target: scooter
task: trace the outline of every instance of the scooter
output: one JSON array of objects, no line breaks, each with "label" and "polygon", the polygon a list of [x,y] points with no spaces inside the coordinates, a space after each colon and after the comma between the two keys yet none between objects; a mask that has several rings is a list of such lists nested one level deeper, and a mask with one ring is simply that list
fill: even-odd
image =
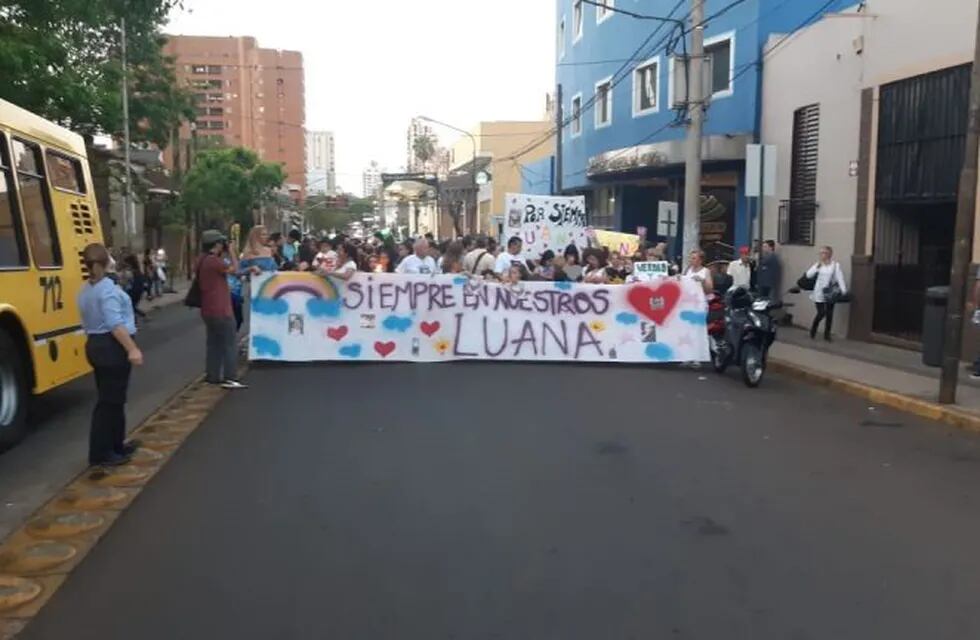
[{"label": "scooter", "polygon": [[[772,311],[783,307],[783,303],[763,298],[756,298],[742,287],[726,293],[723,303],[719,297],[709,304],[709,319],[708,326],[710,351],[713,368],[719,373],[724,373],[729,366],[737,362],[741,368],[743,380],[747,386],[754,388],[759,385],[765,372],[768,351],[776,337],[776,324],[771,315]],[[719,314],[721,305],[724,313]]]}]

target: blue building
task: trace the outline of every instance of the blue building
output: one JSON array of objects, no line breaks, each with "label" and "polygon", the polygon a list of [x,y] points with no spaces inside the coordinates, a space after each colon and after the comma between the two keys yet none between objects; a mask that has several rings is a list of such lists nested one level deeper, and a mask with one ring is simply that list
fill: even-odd
[{"label": "blue building", "polygon": [[[663,200],[684,203],[684,110],[674,104],[684,100],[673,80],[684,77],[685,37],[680,37],[678,25],[633,17],[578,0],[557,0],[557,82],[562,90],[562,105],[568,124],[563,130],[561,190],[566,194],[585,194],[593,226],[635,233],[638,226],[647,227],[650,236],[656,236],[658,203]],[[705,56],[710,59],[710,98],[704,125],[701,242],[709,254],[727,254],[736,246],[749,243],[751,218],[744,192],[745,146],[758,140],[760,96],[760,63],[771,35],[794,32],[827,12],[854,1],[798,0],[705,0]],[[688,23],[689,0],[604,0],[608,6],[640,14],[671,17]],[[523,167],[525,187],[539,193],[555,187],[554,162],[547,159]],[[779,55],[771,42],[766,55]]]}]

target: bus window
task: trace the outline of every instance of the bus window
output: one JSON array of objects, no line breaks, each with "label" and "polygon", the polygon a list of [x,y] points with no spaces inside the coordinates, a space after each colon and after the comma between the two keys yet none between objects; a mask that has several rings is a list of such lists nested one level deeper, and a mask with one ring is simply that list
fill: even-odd
[{"label": "bus window", "polygon": [[24,218],[27,226],[28,238],[35,263],[38,267],[58,267],[62,265],[62,259],[50,203],[46,189],[44,171],[40,150],[37,145],[14,138],[13,145],[13,155]]},{"label": "bus window", "polygon": [[19,222],[15,213],[12,175],[5,137],[0,132],[0,268],[27,267],[27,258],[22,235],[19,228]]},{"label": "bus window", "polygon": [[48,150],[46,154],[47,160],[48,174],[53,187],[81,194],[86,193],[85,183],[81,165],[79,161]]}]

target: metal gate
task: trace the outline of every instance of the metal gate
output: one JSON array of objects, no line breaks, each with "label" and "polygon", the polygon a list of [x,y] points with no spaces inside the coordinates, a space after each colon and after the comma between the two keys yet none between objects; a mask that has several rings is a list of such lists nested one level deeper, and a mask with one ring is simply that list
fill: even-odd
[{"label": "metal gate", "polygon": [[875,293],[873,331],[916,341],[920,339],[925,288],[948,283],[954,234],[955,204],[960,169],[963,162],[969,91],[969,64],[947,69],[882,86],[880,90],[874,235]]}]

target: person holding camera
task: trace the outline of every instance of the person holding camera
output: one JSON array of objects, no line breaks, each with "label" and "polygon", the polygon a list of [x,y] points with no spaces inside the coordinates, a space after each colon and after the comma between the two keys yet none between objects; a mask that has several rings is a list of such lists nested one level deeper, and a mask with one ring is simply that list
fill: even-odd
[{"label": "person holding camera", "polygon": [[811,326],[810,335],[811,339],[815,339],[820,322],[825,320],[824,337],[827,342],[832,341],[832,328],[835,303],[841,300],[847,293],[847,288],[842,270],[838,262],[833,260],[833,251],[831,247],[825,246],[820,249],[818,261],[806,271],[806,278],[814,280],[813,288],[810,295],[811,300],[815,303],[817,312]]},{"label": "person holding camera", "polygon": [[[239,264],[236,247],[229,250],[228,241],[222,232],[215,230],[206,230],[201,235],[203,253],[196,264],[196,276],[200,291],[200,312],[206,328],[206,382],[230,389],[242,389],[247,387],[237,380],[237,332],[227,276],[239,273]],[[229,259],[230,264],[225,262],[225,257]]]}]

